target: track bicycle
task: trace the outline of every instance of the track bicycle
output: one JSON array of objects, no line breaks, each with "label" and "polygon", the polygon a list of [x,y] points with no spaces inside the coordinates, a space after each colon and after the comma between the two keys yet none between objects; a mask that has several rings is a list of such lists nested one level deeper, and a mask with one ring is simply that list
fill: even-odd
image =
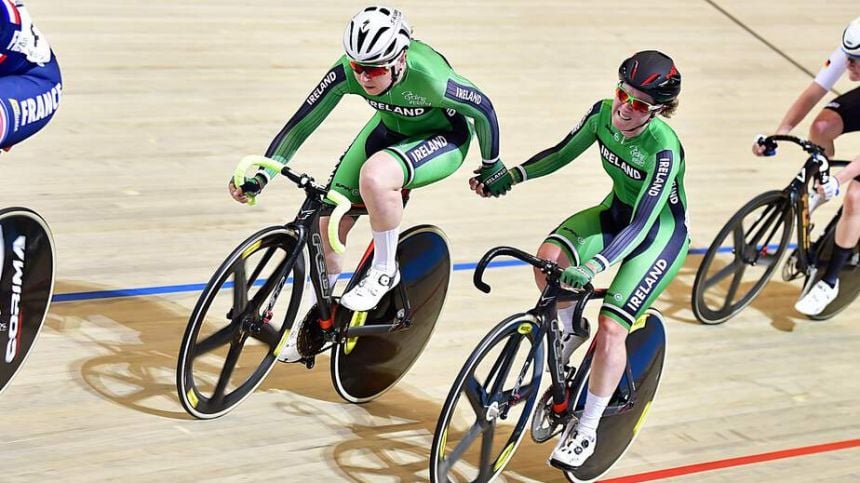
[{"label": "track bicycle", "polygon": [[[351,403],[363,403],[379,397],[402,378],[421,354],[433,331],[446,297],[452,266],[447,239],[440,229],[431,225],[421,225],[406,229],[400,236],[396,253],[402,280],[369,312],[354,312],[340,305],[329,284],[319,225],[319,217],[326,197],[338,204],[331,216],[329,235],[335,250],[342,251],[343,247],[336,234],[342,216],[358,216],[347,199],[334,196],[310,177],[262,156],[248,156],[238,166],[234,178],[238,187],[247,169],[259,166],[277,170],[305,192],[306,197],[293,222],[263,228],[238,245],[214,273],[193,309],[180,349],[176,382],[181,403],[188,413],[200,419],[211,419],[224,415],[253,393],[273,367],[282,348],[292,338],[301,356],[296,362],[312,368],[318,355],[327,351],[331,353],[330,368],[333,385],[340,396]],[[372,241],[347,286],[347,291],[359,282],[371,265],[373,250]],[[306,283],[315,291],[317,302],[302,318],[297,317]]]},{"label": "track bicycle", "polygon": [[[804,139],[788,135],[774,135],[759,140],[770,152],[774,152],[778,142],[789,142],[797,145],[809,155],[801,170],[784,190],[771,190],[758,195],[738,210],[718,233],[705,254],[697,272],[692,293],[692,306],[695,317],[704,324],[719,324],[733,317],[746,307],[759,295],[775,272],[781,259],[789,249],[795,222],[797,244],[783,267],[782,276],[785,281],[804,278],[802,294],[806,293],[825,273],[833,249],[836,225],[842,213],[841,208],[827,224],[821,236],[813,242],[812,233],[814,226],[810,220],[810,184],[815,178],[820,184],[829,180],[831,166],[845,166],[849,161],[829,160],[821,147]],[[827,306],[823,312],[810,318],[816,320],[828,319],[846,308],[860,292],[860,250],[859,245],[839,275],[840,292],[836,299]]]},{"label": "track bicycle", "polygon": [[[594,347],[589,347],[579,367],[568,366],[560,359],[561,347],[556,301],[572,301],[575,305],[573,320],[574,334],[588,338],[587,322],[582,315],[587,302],[605,297],[606,289],[595,290],[591,284],[576,292],[561,287],[559,280],[563,269],[554,262],[543,260],[512,247],[496,247],[485,254],[478,264],[474,276],[474,285],[487,294],[491,289],[483,280],[483,271],[494,257],[505,255],[527,262],[546,274],[547,284],[534,308],[508,317],[493,328],[481,341],[468,358],[451,387],[437,423],[431,448],[430,473],[432,482],[489,481],[498,476],[510,461],[527,430],[535,442],[543,443],[575,424],[584,408]],[[581,467],[562,469],[569,481],[592,481],[607,472],[623,455],[641,428],[658,388],[665,359],[666,336],[663,316],[653,307],[635,322],[627,338],[628,363],[621,381],[599,423],[596,451]],[[549,368],[551,383],[542,396],[540,392],[545,360]]]}]

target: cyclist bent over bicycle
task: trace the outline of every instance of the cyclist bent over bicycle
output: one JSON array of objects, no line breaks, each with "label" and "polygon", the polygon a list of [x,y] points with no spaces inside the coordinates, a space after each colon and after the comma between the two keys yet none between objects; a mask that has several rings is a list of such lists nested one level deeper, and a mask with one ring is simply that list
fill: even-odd
[{"label": "cyclist bent over bicycle", "polygon": [[[488,180],[503,167],[499,155],[499,132],[497,119],[491,100],[469,81],[455,72],[445,58],[429,46],[412,38],[411,29],[401,11],[373,5],[355,15],[344,32],[343,42],[346,54],[337,61],[270,145],[266,156],[287,164],[302,143],[334,108],[345,94],[360,95],[377,111],[342,156],[329,182],[329,190],[345,196],[352,204],[366,204],[374,239],[374,256],[371,268],[361,282],[341,298],[341,304],[352,310],[365,311],[374,307],[386,292],[397,284],[399,277],[395,254],[403,208],[401,190],[421,187],[448,177],[464,162],[473,133],[477,130],[483,160],[480,179]],[[257,194],[271,178],[272,173],[261,172],[237,188],[230,182],[231,195],[238,201],[247,202],[246,194]],[[332,252],[327,239],[329,215],[320,219],[331,286],[342,270],[342,257]],[[339,228],[341,238],[353,227],[356,218],[345,217]],[[282,353],[282,361],[293,348],[289,344]]]},{"label": "cyclist bent over bicycle", "polygon": [[[821,202],[839,195],[841,184],[849,183],[843,203],[843,213],[837,224],[834,251],[823,277],[800,298],[794,308],[803,314],[812,316],[820,314],[837,297],[839,289],[838,278],[840,272],[850,258],[860,238],[860,182],[852,181],[860,172],[860,157],[831,178],[826,185],[817,187]],[[860,81],[860,16],[847,25],[843,33],[841,46],[834,50],[821,70],[812,82],[791,106],[775,132],[777,134],[788,134],[808,113],[847,70],[850,81]],[[844,133],[860,130],[860,86],[834,99],[820,112],[810,127],[809,139],[825,149],[825,154],[832,157],[835,151],[834,139]],[[758,156],[775,154],[766,151],[764,146],[755,141],[752,152]]]},{"label": "cyclist bent over bicycle", "polygon": [[[566,266],[561,282],[579,289],[613,264],[620,263],[619,271],[609,288],[599,316],[599,329],[595,336],[595,353],[584,412],[570,438],[559,442],[552,455],[551,463],[563,467],[579,467],[594,451],[598,421],[620,381],[626,362],[625,339],[631,327],[666,287],[684,263],[689,243],[686,222],[686,199],[683,182],[685,166],[683,149],[674,131],[656,115],[668,117],[675,112],[682,79],[671,58],[656,51],[642,51],[621,63],[615,99],[598,101],[569,135],[556,146],[540,152],[507,174],[515,184],[547,175],[574,160],[596,141],[604,169],[613,180],[613,190],[599,205],[579,212],[566,220],[548,236],[538,250],[537,256]],[[574,307],[559,305],[559,319],[563,327],[563,359],[567,359],[581,340],[574,336],[571,317]],[[487,196],[479,179],[472,179],[471,186],[479,195]],[[535,278],[540,289],[546,284],[544,275],[536,271]]]}]

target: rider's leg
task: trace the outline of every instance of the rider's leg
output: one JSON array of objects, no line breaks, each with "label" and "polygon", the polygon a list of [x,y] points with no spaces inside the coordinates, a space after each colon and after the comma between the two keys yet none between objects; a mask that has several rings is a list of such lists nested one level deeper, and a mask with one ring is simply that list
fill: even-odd
[{"label": "rider's leg", "polygon": [[369,310],[377,304],[384,294],[398,283],[400,274],[396,267],[395,259],[399,228],[403,212],[402,188],[412,189],[424,186],[440,180],[452,174],[464,161],[471,136],[471,127],[462,115],[449,116],[452,130],[425,134],[397,142],[372,155],[362,167],[360,179],[360,191],[368,210],[375,243],[374,258],[372,266],[360,283],[342,297],[341,303],[352,310]]},{"label": "rider's leg", "polygon": [[[336,253],[332,250],[328,232],[328,228],[330,220],[330,216],[322,216],[320,219],[320,232],[323,242],[323,250],[325,258],[329,284],[332,290],[339,276],[344,270],[343,262],[344,256]],[[357,218],[352,216],[344,216],[341,220],[338,231],[340,241],[346,244],[348,235],[356,222]]]},{"label": "rider's leg", "polygon": [[809,136],[811,141],[823,147],[827,156],[832,158],[835,150],[834,141],[839,135],[843,133],[844,127],[843,119],[837,111],[830,109],[823,109],[817,116],[810,127]]},{"label": "rider's leg", "polygon": [[637,323],[657,298],[666,288],[683,265],[689,245],[683,209],[676,204],[661,213],[655,226],[640,246],[624,259],[613,282],[608,289],[599,317],[599,329],[595,336],[595,348],[589,380],[589,387],[583,414],[571,438],[560,441],[551,458],[569,466],[579,466],[594,452],[599,421],[619,383],[626,367],[627,359],[625,340],[628,332],[635,329]]},{"label": "rider's leg", "polygon": [[835,237],[835,245],[826,271],[821,280],[799,299],[795,305],[795,309],[803,314],[812,316],[820,314],[838,295],[839,291],[838,278],[840,272],[852,255],[860,237],[860,182],[851,181],[844,196],[842,216],[837,223]]}]

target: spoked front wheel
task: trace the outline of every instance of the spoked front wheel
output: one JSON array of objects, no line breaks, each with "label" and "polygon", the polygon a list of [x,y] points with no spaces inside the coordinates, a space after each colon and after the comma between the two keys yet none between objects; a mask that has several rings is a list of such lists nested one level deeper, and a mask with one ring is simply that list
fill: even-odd
[{"label": "spoked front wheel", "polygon": [[720,231],[707,251],[697,272],[693,287],[692,306],[694,314],[699,321],[706,324],[722,323],[735,315],[752,302],[765,286],[775,271],[792,235],[793,213],[787,193],[779,191],[770,191],[757,196],[738,211]]},{"label": "spoked front wheel", "polygon": [[542,340],[534,340],[539,328],[533,315],[518,314],[507,319],[495,327],[480,343],[470,356],[456,378],[443,407],[434,434],[430,457],[431,482],[486,482],[498,475],[510,460],[528,428],[539,393],[544,361]]},{"label": "spoked front wheel", "polygon": [[177,388],[183,407],[196,418],[211,419],[227,413],[252,393],[268,374],[276,360],[278,347],[292,325],[301,302],[305,273],[304,252],[294,232],[282,226],[274,226],[262,230],[246,240],[232,252],[213,275],[200,297],[192,313],[181,345],[177,369]]},{"label": "spoked front wheel", "polygon": [[35,212],[26,208],[17,207],[0,210],[0,295],[0,316],[0,340],[2,344],[0,352],[0,394],[23,365],[40,332],[48,310],[54,287],[55,257],[54,243],[47,223]]}]

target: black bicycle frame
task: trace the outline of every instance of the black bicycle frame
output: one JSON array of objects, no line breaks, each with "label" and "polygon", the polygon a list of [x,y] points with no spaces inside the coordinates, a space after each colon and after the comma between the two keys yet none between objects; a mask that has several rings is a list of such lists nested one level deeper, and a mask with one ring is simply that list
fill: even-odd
[{"label": "black bicycle frame", "polygon": [[[547,340],[547,361],[550,367],[552,397],[555,405],[566,404],[571,414],[575,401],[567,401],[568,394],[565,383],[564,364],[559,355],[560,345],[560,338],[556,305],[556,301],[570,301],[574,303],[573,328],[575,334],[582,337],[588,336],[585,320],[582,316],[585,307],[590,300],[604,298],[606,289],[595,290],[591,284],[587,284],[579,291],[571,291],[561,288],[559,280],[563,269],[554,262],[540,259],[518,249],[504,246],[494,248],[485,254],[477,265],[473,279],[475,286],[485,293],[490,293],[490,286],[483,282],[483,273],[490,261],[497,256],[507,255],[521,260],[537,268],[547,275],[547,283],[535,307],[526,312],[537,320],[539,324],[535,341]],[[534,343],[514,388],[513,401],[518,401],[516,392],[525,378],[530,362],[534,359],[539,343]],[[635,399],[635,390],[629,360],[625,370],[628,377],[625,398],[625,408]],[[586,357],[582,366],[577,370],[571,385],[575,388],[590,370],[591,357]],[[503,416],[508,412],[509,406],[502,410]],[[615,413],[624,408],[612,408]]]}]

